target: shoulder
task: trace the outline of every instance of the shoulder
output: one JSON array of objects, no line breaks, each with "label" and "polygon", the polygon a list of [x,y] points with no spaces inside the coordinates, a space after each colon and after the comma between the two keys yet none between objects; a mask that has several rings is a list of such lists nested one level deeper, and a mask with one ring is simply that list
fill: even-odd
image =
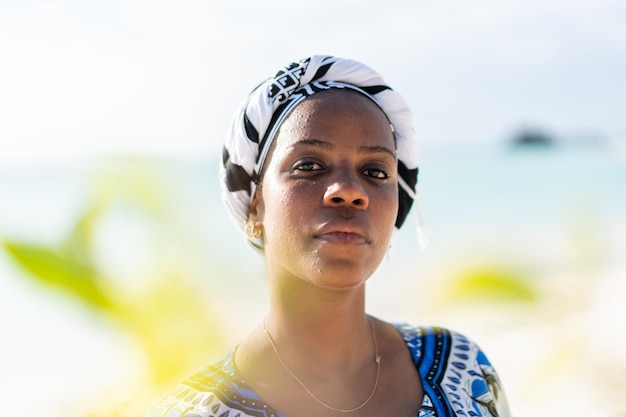
[{"label": "shoulder", "polygon": [[393,323],[394,326],[403,338],[405,342],[414,355],[416,362],[422,362],[439,361],[443,358],[447,359],[456,369],[463,370],[472,366],[491,367],[491,363],[476,342],[459,332],[441,327],[431,326],[415,326],[404,323]]},{"label": "shoulder", "polygon": [[203,417],[229,415],[244,417],[250,416],[261,417],[280,417],[267,404],[263,403],[245,383],[236,372],[232,358],[234,353],[230,352],[225,358],[186,379],[171,390],[146,412],[145,417]]},{"label": "shoulder", "polygon": [[[432,326],[414,326],[406,324],[395,324],[396,329],[400,332],[412,354],[426,394],[431,397],[432,402],[442,404],[454,415],[481,415],[499,417],[504,417],[509,415],[506,399],[498,376],[487,356],[475,342],[461,333],[449,329]],[[477,414],[477,409],[483,410]]]}]

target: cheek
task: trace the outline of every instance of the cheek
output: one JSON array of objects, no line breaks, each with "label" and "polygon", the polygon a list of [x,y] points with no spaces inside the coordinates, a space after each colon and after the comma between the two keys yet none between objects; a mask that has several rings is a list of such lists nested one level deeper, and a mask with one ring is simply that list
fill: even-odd
[{"label": "cheek", "polygon": [[267,208],[265,221],[266,239],[266,255],[269,251],[273,256],[283,260],[280,262],[306,262],[303,257],[303,253],[307,252],[316,219],[317,210],[321,198],[319,186],[308,182],[296,183],[281,186],[273,187],[271,195],[266,203]]},{"label": "cheek", "polygon": [[380,226],[388,229],[388,235],[391,236],[395,227],[396,220],[398,211],[398,193],[397,189],[389,192],[386,192],[379,207],[379,219],[381,219]]},{"label": "cheek", "polygon": [[385,215],[390,216],[396,217],[398,208],[398,191],[397,187],[388,187],[383,190],[381,190],[377,200],[380,202],[378,206],[380,210],[385,212]]},{"label": "cheek", "polygon": [[265,201],[264,226],[267,235],[267,239],[278,241],[291,241],[294,237],[293,229],[303,222],[303,211],[307,204],[298,197],[298,192],[291,187],[278,187],[271,183],[264,191],[264,197]]}]

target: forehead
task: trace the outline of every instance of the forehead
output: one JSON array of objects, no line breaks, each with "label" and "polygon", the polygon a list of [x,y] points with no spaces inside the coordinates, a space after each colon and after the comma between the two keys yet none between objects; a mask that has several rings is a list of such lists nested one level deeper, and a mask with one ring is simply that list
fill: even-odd
[{"label": "forehead", "polygon": [[307,98],[294,109],[285,119],[279,129],[276,139],[276,146],[287,145],[301,139],[337,140],[341,143],[362,142],[377,142],[368,144],[390,147],[395,150],[395,141],[390,123],[387,117],[380,107],[369,98],[359,92],[343,89],[333,89],[319,92]]}]

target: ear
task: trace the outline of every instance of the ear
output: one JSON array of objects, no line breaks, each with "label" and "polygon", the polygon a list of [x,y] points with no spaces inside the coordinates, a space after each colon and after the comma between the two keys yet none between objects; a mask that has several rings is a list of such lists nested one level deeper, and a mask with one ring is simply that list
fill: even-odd
[{"label": "ear", "polygon": [[260,187],[257,187],[253,196],[248,214],[248,221],[256,223],[262,223],[264,214],[264,205],[262,193]]}]

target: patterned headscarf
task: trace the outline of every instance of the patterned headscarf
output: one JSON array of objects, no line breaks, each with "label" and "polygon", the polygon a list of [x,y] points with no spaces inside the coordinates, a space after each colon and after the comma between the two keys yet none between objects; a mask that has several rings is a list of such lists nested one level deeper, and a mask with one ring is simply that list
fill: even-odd
[{"label": "patterned headscarf", "polygon": [[[220,168],[220,180],[223,200],[231,216],[239,228],[244,232],[251,202],[270,147],[280,126],[292,109],[306,98],[317,92],[335,88],[356,90],[373,100],[384,112],[391,124],[396,141],[398,161],[399,207],[395,224],[398,229],[403,224],[416,196],[416,188],[418,168],[416,135],[410,110],[403,97],[388,86],[377,72],[357,61],[322,55],[316,55],[287,65],[252,91],[236,112],[225,139],[222,164]],[[262,247],[262,240],[248,237],[255,246]]]}]

